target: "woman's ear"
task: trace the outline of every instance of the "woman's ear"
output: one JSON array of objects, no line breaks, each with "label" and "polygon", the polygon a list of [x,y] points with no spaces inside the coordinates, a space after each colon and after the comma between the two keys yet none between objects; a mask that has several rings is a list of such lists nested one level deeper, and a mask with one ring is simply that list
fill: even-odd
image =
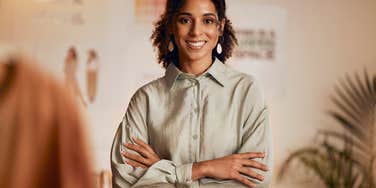
[{"label": "woman's ear", "polygon": [[172,20],[171,23],[167,24],[167,31],[169,35],[173,35],[175,30],[174,25]]},{"label": "woman's ear", "polygon": [[220,36],[222,36],[223,35],[225,26],[226,20],[224,17],[220,22]]},{"label": "woman's ear", "polygon": [[171,26],[167,28],[168,35],[173,35],[173,30]]}]

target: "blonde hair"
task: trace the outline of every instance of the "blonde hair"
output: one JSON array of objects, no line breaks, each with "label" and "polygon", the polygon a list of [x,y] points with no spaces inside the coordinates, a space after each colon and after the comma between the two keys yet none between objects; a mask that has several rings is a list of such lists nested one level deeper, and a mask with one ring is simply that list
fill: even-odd
[{"label": "blonde hair", "polygon": [[[12,79],[4,79],[8,84],[8,87],[1,88],[0,103],[0,187],[5,188],[34,188],[45,187],[68,188],[87,188],[94,187],[94,178],[91,163],[84,131],[84,122],[80,114],[80,111],[72,94],[65,89],[63,84],[52,76],[44,71],[36,64],[29,59],[24,57],[19,57],[0,63],[0,66],[6,67],[7,77]],[[7,83],[0,83],[0,86],[6,86]]]}]

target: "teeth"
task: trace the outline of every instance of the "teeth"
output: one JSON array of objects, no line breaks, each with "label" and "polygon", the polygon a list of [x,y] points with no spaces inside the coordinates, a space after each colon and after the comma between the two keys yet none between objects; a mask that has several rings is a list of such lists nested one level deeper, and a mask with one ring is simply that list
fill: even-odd
[{"label": "teeth", "polygon": [[194,47],[202,47],[205,43],[205,41],[196,41],[198,42],[187,41],[188,44]]}]

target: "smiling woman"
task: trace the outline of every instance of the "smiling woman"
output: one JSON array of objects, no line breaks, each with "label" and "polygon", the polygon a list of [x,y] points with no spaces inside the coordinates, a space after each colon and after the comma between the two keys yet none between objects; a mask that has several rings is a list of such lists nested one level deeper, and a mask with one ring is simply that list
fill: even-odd
[{"label": "smiling woman", "polygon": [[[195,29],[191,27],[198,22],[205,28],[195,28],[198,29],[203,29],[208,36],[217,35],[217,37],[213,41],[219,41],[219,46],[223,49],[223,53],[218,53],[214,47],[207,49],[207,50],[212,52],[211,56],[218,58],[221,62],[225,62],[231,56],[233,49],[237,43],[234,30],[230,21],[225,14],[226,9],[225,2],[216,0],[198,7],[192,7],[197,9],[206,8],[212,11],[204,13],[195,20],[189,12],[183,11],[182,7],[188,9],[189,1],[188,1],[186,6],[183,7],[185,1],[167,1],[166,10],[157,24],[151,38],[153,41],[153,46],[157,48],[158,52],[158,62],[163,64],[165,68],[172,62],[177,62],[179,50],[175,47],[173,51],[168,49],[169,44],[176,46],[177,36],[173,35],[178,31],[187,32],[187,29]],[[189,39],[195,39],[202,36],[190,36]],[[205,5],[209,7],[201,7]],[[181,15],[180,19],[177,15]],[[214,43],[216,46],[217,42]],[[194,32],[190,34],[194,34]]]},{"label": "smiling woman", "polygon": [[168,186],[185,187],[256,187],[260,188],[269,187],[271,176],[272,157],[269,120],[269,113],[258,85],[253,77],[234,70],[223,63],[231,56],[233,48],[237,41],[230,22],[225,15],[226,6],[224,0],[168,0],[165,13],[161,16],[161,20],[157,23],[151,39],[158,52],[158,62],[163,64],[166,69],[165,76],[149,83],[140,88],[132,97],[125,115],[115,135],[111,153],[111,164],[113,175],[113,187],[164,187]]}]

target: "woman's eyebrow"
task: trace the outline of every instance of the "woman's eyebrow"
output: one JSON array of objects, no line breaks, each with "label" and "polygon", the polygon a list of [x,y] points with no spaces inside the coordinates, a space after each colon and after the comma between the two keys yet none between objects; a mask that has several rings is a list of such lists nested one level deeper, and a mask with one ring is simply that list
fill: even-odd
[{"label": "woman's eyebrow", "polygon": [[[183,15],[190,16],[194,16],[190,13],[186,12],[180,12],[176,15],[179,16]],[[206,13],[202,15],[204,16],[202,17],[210,16],[217,17],[217,15],[213,13]]]},{"label": "woman's eyebrow", "polygon": [[192,14],[190,13],[184,12],[180,12],[176,15],[179,16],[185,15],[188,16],[192,16]]},{"label": "woman's eyebrow", "polygon": [[217,17],[217,15],[213,13],[206,13],[202,16],[210,16]]}]

